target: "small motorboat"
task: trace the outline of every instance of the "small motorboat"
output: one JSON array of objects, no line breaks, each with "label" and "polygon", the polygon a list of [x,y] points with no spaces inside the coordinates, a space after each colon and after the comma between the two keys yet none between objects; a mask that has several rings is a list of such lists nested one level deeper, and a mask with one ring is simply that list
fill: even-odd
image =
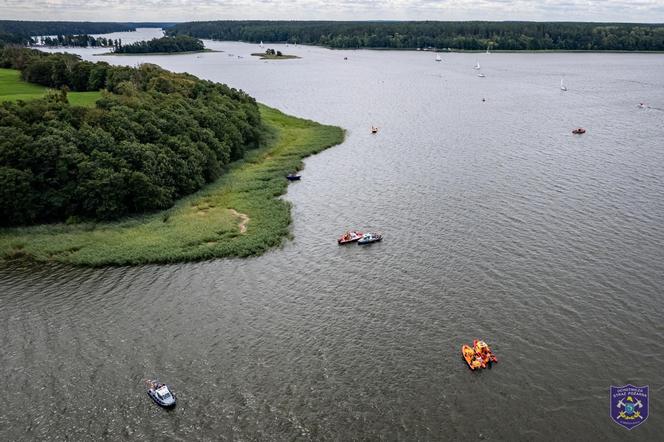
[{"label": "small motorboat", "polygon": [[157,381],[149,380],[146,383],[148,387],[148,394],[153,400],[156,404],[162,407],[166,408],[170,408],[176,406],[176,399],[174,394],[169,390],[168,386]]},{"label": "small motorboat", "polygon": [[484,341],[480,340],[474,340],[473,345],[473,349],[476,355],[481,358],[483,363],[490,366],[494,362],[498,363],[498,360],[489,347]]},{"label": "small motorboat", "polygon": [[486,75],[482,73],[480,73],[479,72],[478,77],[482,78],[486,77]]},{"label": "small motorboat", "polygon": [[381,235],[377,233],[366,233],[357,241],[359,246],[360,245],[364,245],[369,244],[383,240],[382,239],[382,235]]},{"label": "small motorboat", "polygon": [[577,128],[572,131],[573,134],[582,134],[586,133],[586,130],[583,128]]},{"label": "small motorboat", "polygon": [[363,236],[363,233],[353,230],[352,230],[343,234],[338,240],[338,244],[341,245],[347,244],[353,242],[360,240]]},{"label": "small motorboat", "polygon": [[378,130],[378,128],[377,127],[373,127],[372,125],[371,129],[371,133],[373,134],[377,134]]},{"label": "small motorboat", "polygon": [[469,345],[464,344],[461,348],[461,353],[463,358],[466,362],[471,370],[475,370],[480,368],[484,368],[484,365],[481,359],[476,354],[474,350]]},{"label": "small motorboat", "polygon": [[297,181],[301,179],[301,176],[293,173],[291,173],[286,176],[286,178],[290,181]]}]

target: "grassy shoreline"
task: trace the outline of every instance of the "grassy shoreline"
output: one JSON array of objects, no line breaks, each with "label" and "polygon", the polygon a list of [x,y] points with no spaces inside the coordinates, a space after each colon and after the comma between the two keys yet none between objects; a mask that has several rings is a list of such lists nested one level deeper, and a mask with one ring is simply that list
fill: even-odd
[{"label": "grassy shoreline", "polygon": [[198,192],[180,200],[170,210],[107,223],[94,223],[70,225],[58,224],[6,229],[0,229],[0,262],[13,259],[26,259],[41,262],[56,262],[95,267],[117,265],[133,265],[195,261],[227,257],[243,257],[261,254],[273,247],[280,245],[290,232],[290,204],[279,197],[285,193],[288,183],[284,175],[302,167],[302,159],[342,142],[344,137],[343,129],[285,115],[277,110],[261,105],[261,115],[271,134],[265,147],[250,152],[244,159],[233,164],[221,178]]}]

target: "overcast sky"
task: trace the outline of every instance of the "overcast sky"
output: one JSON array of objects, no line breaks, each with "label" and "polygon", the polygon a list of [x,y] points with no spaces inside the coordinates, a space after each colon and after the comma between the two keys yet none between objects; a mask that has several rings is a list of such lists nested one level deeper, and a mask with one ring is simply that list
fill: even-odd
[{"label": "overcast sky", "polygon": [[664,0],[420,0],[222,0],[0,0],[0,19],[47,20],[132,21],[182,21],[228,19],[333,20],[367,20],[374,19],[407,20],[521,20],[550,21],[604,21],[664,23]]}]

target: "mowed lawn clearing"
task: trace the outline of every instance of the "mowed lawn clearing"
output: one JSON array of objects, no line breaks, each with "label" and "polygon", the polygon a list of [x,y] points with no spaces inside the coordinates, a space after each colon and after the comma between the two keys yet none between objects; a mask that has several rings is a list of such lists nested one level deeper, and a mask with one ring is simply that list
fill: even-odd
[{"label": "mowed lawn clearing", "polygon": [[[42,98],[50,88],[26,82],[21,79],[20,71],[11,69],[0,69],[0,102],[7,101],[29,100]],[[67,96],[71,105],[89,107],[94,107],[96,102],[101,96],[101,91],[93,91],[91,92],[68,92]]]}]

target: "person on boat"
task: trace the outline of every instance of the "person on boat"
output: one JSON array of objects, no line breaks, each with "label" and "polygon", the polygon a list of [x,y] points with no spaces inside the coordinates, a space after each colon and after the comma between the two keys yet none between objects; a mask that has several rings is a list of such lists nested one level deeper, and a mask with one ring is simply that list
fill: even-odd
[{"label": "person on boat", "polygon": [[487,345],[483,341],[479,341],[477,344],[475,349],[480,358],[486,363],[490,360],[490,352]]}]

